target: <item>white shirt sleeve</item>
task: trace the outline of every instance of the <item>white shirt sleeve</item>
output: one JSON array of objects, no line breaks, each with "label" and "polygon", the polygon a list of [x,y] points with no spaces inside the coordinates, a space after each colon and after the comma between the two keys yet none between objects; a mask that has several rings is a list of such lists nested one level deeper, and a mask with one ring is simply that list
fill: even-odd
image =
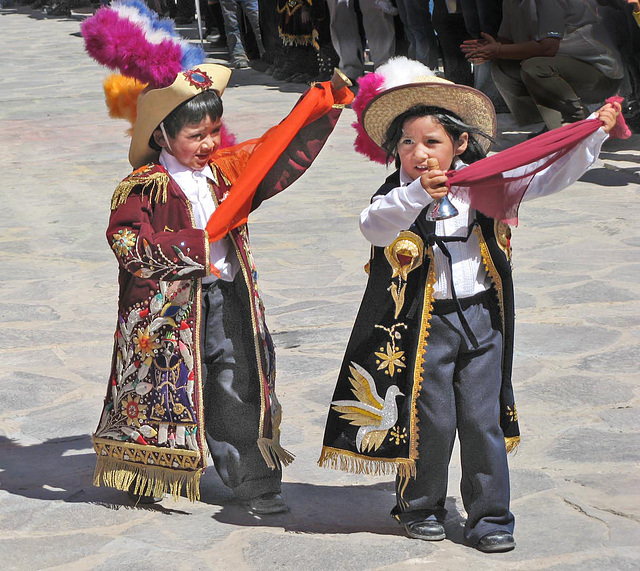
[{"label": "white shirt sleeve", "polygon": [[[521,201],[526,201],[545,196],[561,191],[575,182],[596,162],[602,145],[609,135],[601,127],[564,156],[556,161],[548,167],[535,175]],[[533,165],[527,165],[527,169],[531,169]],[[511,172],[516,173],[518,169]]]},{"label": "white shirt sleeve", "polygon": [[419,178],[407,185],[394,188],[389,193],[374,198],[373,202],[360,214],[360,229],[367,240],[375,246],[388,246],[396,237],[398,233],[409,228],[419,214],[432,200],[428,193],[423,189]]}]

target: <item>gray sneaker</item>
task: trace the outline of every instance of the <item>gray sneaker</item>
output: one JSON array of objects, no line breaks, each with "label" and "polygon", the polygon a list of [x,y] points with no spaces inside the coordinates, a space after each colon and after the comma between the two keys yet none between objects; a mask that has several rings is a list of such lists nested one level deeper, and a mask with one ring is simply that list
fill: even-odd
[{"label": "gray sneaker", "polygon": [[249,67],[249,62],[247,58],[236,58],[232,61],[232,65],[237,69],[244,69]]}]

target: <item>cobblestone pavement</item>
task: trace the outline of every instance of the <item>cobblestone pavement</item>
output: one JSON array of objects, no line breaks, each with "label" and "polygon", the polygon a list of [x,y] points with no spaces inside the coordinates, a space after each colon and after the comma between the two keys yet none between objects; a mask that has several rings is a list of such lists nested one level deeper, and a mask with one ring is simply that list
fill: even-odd
[{"label": "cobblestone pavement", "polygon": [[[116,304],[116,263],[104,237],[112,190],[128,172],[125,124],[107,117],[100,83],[107,73],[84,54],[78,21],[0,9],[0,162],[1,166],[0,255],[3,263],[0,312],[5,329],[0,345],[2,364],[0,391],[0,559],[4,569],[320,569],[412,569],[427,565],[445,569],[639,569],[640,505],[638,390],[640,246],[639,210],[640,137],[608,145],[597,168],[563,193],[524,206],[513,238],[518,309],[514,381],[524,442],[511,461],[517,550],[503,555],[484,555],[462,544],[459,461],[451,463],[449,540],[435,544],[406,538],[388,514],[394,502],[392,481],[317,468],[323,425],[336,374],[365,283],[363,265],[370,249],[358,230],[357,217],[386,172],[353,152],[352,111],[347,109],[315,166],[290,189],[264,205],[250,222],[269,322],[279,350],[279,391],[285,412],[283,442],[298,458],[285,472],[284,494],[292,509],[288,515],[258,518],[245,514],[211,468],[203,478],[201,503],[167,500],[155,507],[131,507],[123,493],[91,486],[94,458],[89,437],[98,420],[108,371]],[[227,123],[240,139],[255,136],[285,115],[303,89],[249,69],[235,72],[224,98]],[[523,138],[502,115],[503,146]]]}]

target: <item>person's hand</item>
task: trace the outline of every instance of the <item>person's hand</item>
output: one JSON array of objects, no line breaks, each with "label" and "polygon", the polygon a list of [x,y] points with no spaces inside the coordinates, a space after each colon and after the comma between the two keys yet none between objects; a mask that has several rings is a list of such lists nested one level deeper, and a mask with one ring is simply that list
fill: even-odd
[{"label": "person's hand", "polygon": [[633,7],[633,11],[636,12],[640,12],[640,0],[627,0],[628,4],[629,4]]},{"label": "person's hand", "polygon": [[466,58],[473,63],[483,63],[490,60],[499,58],[500,49],[502,44],[497,41],[491,35],[481,32],[483,40],[468,40],[462,43],[460,47]]},{"label": "person's hand", "polygon": [[448,193],[448,189],[446,185],[447,177],[444,171],[438,169],[434,169],[426,172],[420,176],[421,185],[433,200],[437,200],[443,198]]},{"label": "person's hand", "polygon": [[608,103],[596,111],[596,117],[604,123],[602,127],[605,133],[609,133],[616,123],[617,118],[621,111],[621,107],[620,103]]}]

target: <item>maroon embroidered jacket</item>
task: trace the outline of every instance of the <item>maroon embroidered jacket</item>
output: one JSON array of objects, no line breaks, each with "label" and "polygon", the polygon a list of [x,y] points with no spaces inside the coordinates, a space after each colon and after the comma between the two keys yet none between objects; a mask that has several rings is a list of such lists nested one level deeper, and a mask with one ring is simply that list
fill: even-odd
[{"label": "maroon embroidered jacket", "polygon": [[[102,416],[93,438],[98,459],[93,483],[127,490],[134,481],[140,493],[157,496],[169,492],[177,498],[184,483],[189,499],[199,499],[199,480],[206,463],[200,354],[201,278],[210,274],[208,235],[205,230],[195,228],[191,205],[179,186],[160,164],[149,164],[131,174],[119,185],[114,194],[107,238],[119,262],[119,304],[111,370]],[[293,459],[279,444],[281,410],[275,392],[275,367],[272,347],[264,322],[264,311],[258,292],[246,225],[229,233],[236,251],[251,300],[255,350],[262,400],[260,430],[256,440],[267,463],[273,467],[280,463],[286,464]],[[341,109],[333,110],[302,129],[262,182],[254,199],[254,208],[292,183],[308,168],[321,149],[336,123]],[[233,160],[211,161],[211,167],[216,180],[211,188],[218,203],[230,190],[250,155],[240,152]]]}]

